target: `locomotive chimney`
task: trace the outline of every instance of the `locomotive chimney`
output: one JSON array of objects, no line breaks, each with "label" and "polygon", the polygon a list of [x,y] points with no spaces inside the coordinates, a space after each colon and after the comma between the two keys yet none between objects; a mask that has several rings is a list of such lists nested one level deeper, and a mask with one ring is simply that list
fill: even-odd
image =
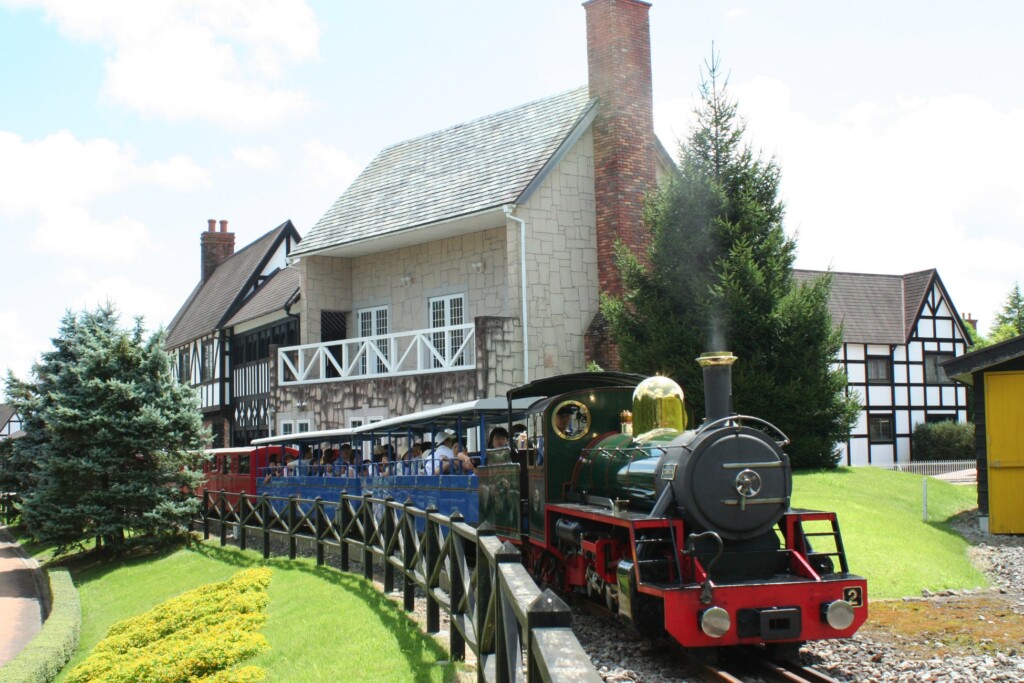
[{"label": "locomotive chimney", "polygon": [[737,358],[728,351],[703,353],[697,361],[703,369],[706,420],[704,424],[709,424],[715,421],[733,415],[732,402],[732,375],[731,368]]}]

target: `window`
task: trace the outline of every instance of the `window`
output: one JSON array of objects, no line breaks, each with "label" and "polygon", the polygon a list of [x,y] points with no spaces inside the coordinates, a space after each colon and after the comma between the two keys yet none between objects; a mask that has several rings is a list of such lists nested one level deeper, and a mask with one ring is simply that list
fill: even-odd
[{"label": "window", "polygon": [[947,377],[944,368],[940,367],[942,363],[953,358],[953,354],[945,353],[926,353],[924,356],[924,366],[925,382],[929,384],[952,384],[952,380]]},{"label": "window", "polygon": [[868,426],[869,438],[872,443],[892,443],[894,440],[894,420],[891,414],[883,415],[869,415],[868,420]]},{"label": "window", "polygon": [[178,379],[180,383],[187,384],[191,383],[190,362],[190,353],[188,348],[179,349],[178,362]]},{"label": "window", "polygon": [[892,367],[891,358],[884,356],[869,356],[867,359],[867,379],[868,383],[882,383],[887,384],[891,383],[892,377]]},{"label": "window", "polygon": [[294,433],[294,423],[291,421],[282,421],[280,425],[280,435],[290,435]]},{"label": "window", "polygon": [[215,379],[216,358],[214,340],[206,340],[202,343],[201,358],[201,382],[209,381]]},{"label": "window", "polygon": [[431,354],[431,367],[437,368],[448,367],[460,367],[466,364],[465,352],[459,352],[465,339],[465,330],[449,328],[465,325],[465,297],[461,294],[429,299],[430,328],[439,330],[431,333],[431,343],[435,353]]},{"label": "window", "polygon": [[302,433],[310,431],[310,420],[296,420],[296,433]]},{"label": "window", "polygon": [[382,339],[376,338],[390,333],[388,307],[365,308],[358,311],[359,336],[363,338],[374,338],[360,352],[360,374],[379,374],[388,372],[390,340],[386,338]]}]

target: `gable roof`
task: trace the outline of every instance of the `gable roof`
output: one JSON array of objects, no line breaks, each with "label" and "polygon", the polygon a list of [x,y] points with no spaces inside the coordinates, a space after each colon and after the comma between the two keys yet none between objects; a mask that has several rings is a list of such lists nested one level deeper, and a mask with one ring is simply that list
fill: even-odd
[{"label": "gable roof", "polygon": [[592,121],[595,102],[585,86],[387,147],[379,153],[310,231],[293,255],[308,254],[351,242],[357,242],[516,203],[552,165],[551,160]]},{"label": "gable roof", "polygon": [[199,283],[169,325],[165,348],[172,349],[212,332],[223,326],[230,317],[238,311],[244,296],[256,283],[257,278],[282,241],[289,235],[296,243],[300,238],[290,220],[275,228],[237,252],[219,265],[207,281]]},{"label": "gable roof", "polygon": [[14,408],[12,406],[5,404],[0,404],[0,427],[1,427],[7,424],[15,414]]},{"label": "gable roof", "polygon": [[297,268],[289,267],[274,271],[257,290],[225,324],[227,326],[237,325],[283,309],[292,299],[297,297],[300,285],[300,274]]},{"label": "gable roof", "polygon": [[[857,343],[904,344],[909,341],[933,283],[939,285],[947,304],[957,317],[954,307],[935,269],[902,275],[832,272],[832,288],[829,309],[834,325],[842,325],[844,341]],[[795,282],[808,283],[825,274],[825,271],[793,270]],[[963,336],[968,337],[958,318],[956,324],[960,325]]]}]

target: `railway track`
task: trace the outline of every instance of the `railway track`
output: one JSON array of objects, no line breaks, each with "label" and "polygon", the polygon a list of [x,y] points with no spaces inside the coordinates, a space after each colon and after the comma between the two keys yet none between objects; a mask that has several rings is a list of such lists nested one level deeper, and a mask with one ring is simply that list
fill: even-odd
[{"label": "railway track", "polygon": [[776,681],[783,683],[839,683],[835,679],[813,668],[789,662],[772,660],[759,648],[739,648],[730,654],[730,661],[723,664],[702,664],[702,675],[708,682],[733,683],[742,683],[755,677],[759,680]]}]

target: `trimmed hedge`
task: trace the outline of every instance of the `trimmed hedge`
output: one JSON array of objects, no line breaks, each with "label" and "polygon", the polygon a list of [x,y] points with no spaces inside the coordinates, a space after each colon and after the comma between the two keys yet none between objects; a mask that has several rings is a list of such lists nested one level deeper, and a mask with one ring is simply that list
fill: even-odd
[{"label": "trimmed hedge", "polygon": [[974,460],[976,456],[975,447],[975,429],[973,423],[959,423],[951,421],[933,423],[920,423],[915,426],[912,438],[913,460],[924,461]]},{"label": "trimmed hedge", "polygon": [[86,660],[74,668],[67,677],[67,683],[134,683],[139,680],[154,683],[247,683],[264,679],[265,672],[251,665],[233,670],[234,665],[269,647],[265,638],[256,631],[265,623],[271,569],[257,568],[239,572],[227,581],[204,585],[163,602],[149,611],[114,624]]},{"label": "trimmed hedge", "polygon": [[76,651],[81,627],[81,611],[78,593],[67,570],[52,570],[48,572],[52,606],[51,611],[40,632],[19,654],[0,669],[0,678],[6,683],[48,683],[55,678]]}]

